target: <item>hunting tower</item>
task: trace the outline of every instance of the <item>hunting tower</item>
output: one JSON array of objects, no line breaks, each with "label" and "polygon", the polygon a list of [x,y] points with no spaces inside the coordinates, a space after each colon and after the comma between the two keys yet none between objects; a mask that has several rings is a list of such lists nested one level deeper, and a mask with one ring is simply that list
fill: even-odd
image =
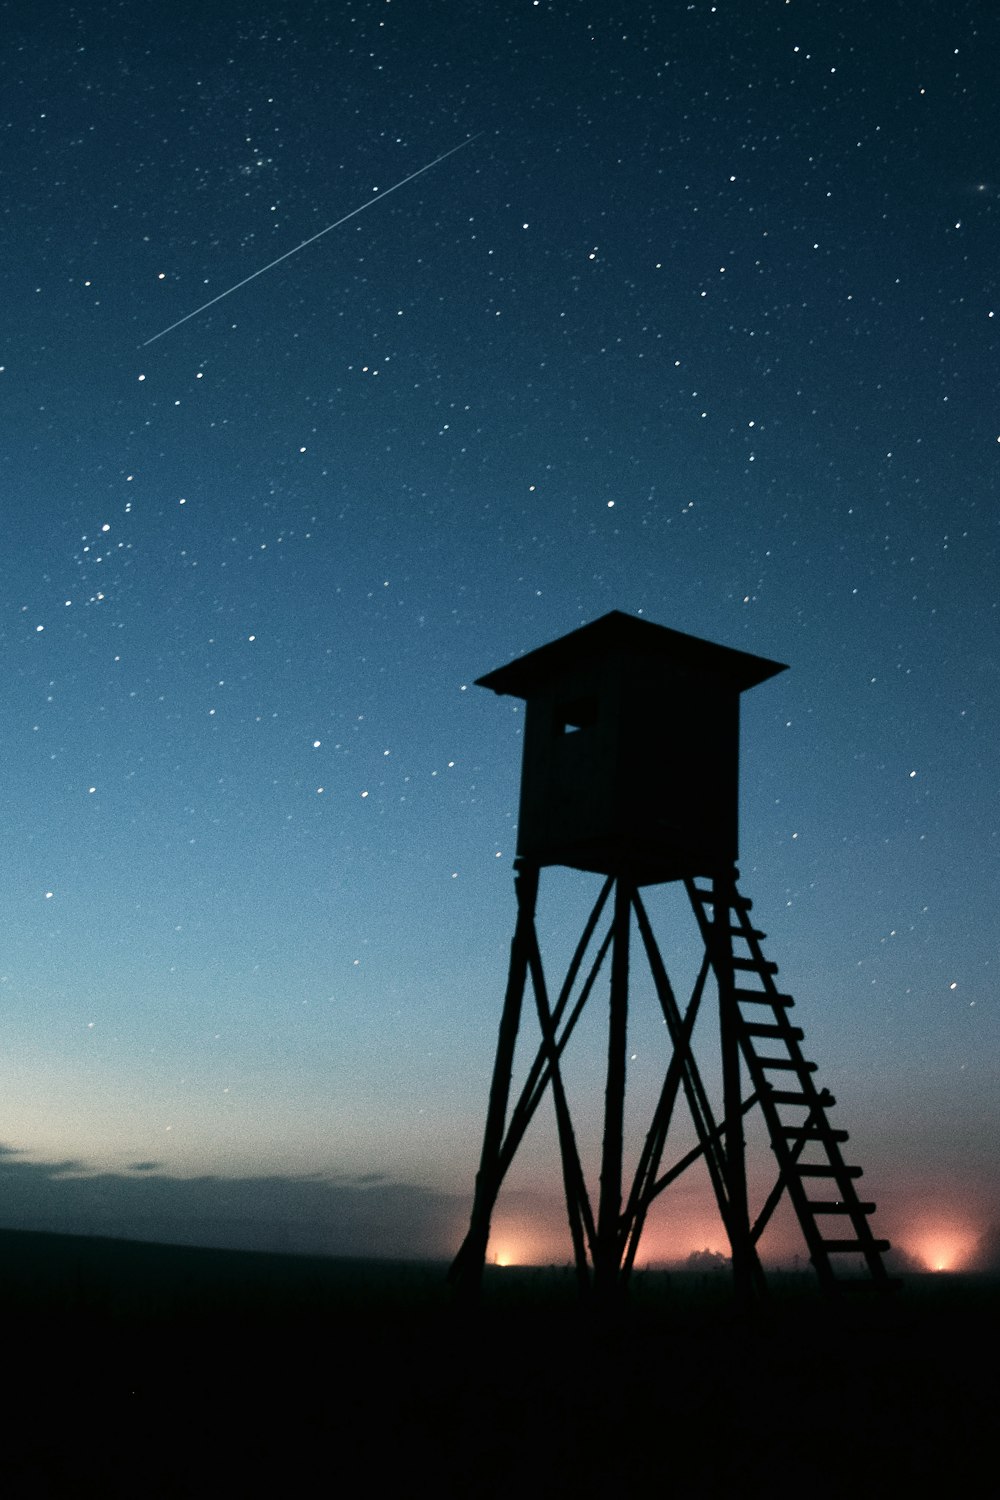
[{"label": "hunting tower", "polygon": [[[846,1164],[840,1148],[847,1136],[828,1120],[833,1097],[814,1081],[815,1066],[802,1053],[803,1032],[789,1021],[792,997],[779,992],[747,899],[738,892],[739,695],[784,670],[784,665],[614,612],[479,678],[477,684],[526,701],[516,872],[517,915],[470,1228],[451,1270],[452,1280],[469,1296],[479,1289],[496,1196],[531,1119],[547,1091],[553,1096],[571,1238],[581,1287],[609,1303],[625,1288],[651,1201],[703,1156],[730,1245],[736,1293],[744,1301],[765,1289],[757,1241],[786,1192],[822,1286],[832,1292],[840,1283],[835,1267],[859,1263],[878,1286],[890,1285],[882,1257],[889,1243],[874,1238],[868,1220],[875,1204],[860,1202],[854,1184],[862,1169]],[[623,1176],[630,944],[634,928],[648,965],[669,1039],[663,1083],[631,1184]],[[595,1212],[581,1162],[560,1062],[573,1029],[604,967],[609,973],[608,1049],[598,1203]],[[550,1002],[535,925],[540,870],[555,864],[606,877],[554,1002]],[[682,882],[697,923],[704,954],[692,994],[683,1009],[674,994],[640,890],[667,882]],[[772,1188],[750,1217],[743,1118],[756,1107],[763,1114],[778,1175]],[[714,1109],[696,1059],[695,1024],[710,977],[717,992],[722,1107]],[[516,1040],[529,981],[539,1022],[540,1042],[512,1111],[509,1106]],[[675,1104],[683,1092],[700,1144],[664,1170],[662,1165]]]}]

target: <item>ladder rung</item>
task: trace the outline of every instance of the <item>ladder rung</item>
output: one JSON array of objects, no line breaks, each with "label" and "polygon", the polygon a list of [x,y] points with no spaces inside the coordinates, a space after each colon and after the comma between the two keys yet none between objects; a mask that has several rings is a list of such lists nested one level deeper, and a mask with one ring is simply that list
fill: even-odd
[{"label": "ladder rung", "polygon": [[744,928],[742,926],[730,927],[730,935],[734,937],[748,939],[752,938],[758,941],[765,941],[768,935],[763,931],[752,927]]},{"label": "ladder rung", "polygon": [[758,1057],[757,1062],[764,1069],[791,1070],[813,1072],[817,1071],[818,1065],[813,1062],[804,1061],[800,1062],[790,1058],[778,1058]]},{"label": "ladder rung", "polygon": [[744,1031],[747,1036],[800,1041],[804,1039],[805,1032],[800,1028],[791,1026],[757,1022],[746,1022],[743,1027]]},{"label": "ladder rung", "polygon": [[849,1139],[849,1133],[844,1130],[814,1124],[810,1125],[781,1125],[780,1130],[781,1134],[790,1139],[813,1140],[832,1140],[836,1142],[843,1142]]},{"label": "ladder rung", "polygon": [[750,1003],[767,1004],[775,1008],[791,1008],[795,1003],[793,997],[789,995],[755,990],[735,989],[733,993],[734,999],[739,1003]]},{"label": "ladder rung", "polygon": [[820,1201],[812,1200],[807,1203],[810,1210],[813,1214],[850,1214],[856,1211],[866,1215],[875,1213],[876,1205],[872,1202],[857,1202],[851,1205],[841,1200],[833,1201]]},{"label": "ladder rung", "polygon": [[823,1177],[827,1178],[841,1176],[854,1179],[859,1178],[863,1175],[863,1169],[859,1166],[852,1166],[836,1167],[830,1164],[804,1164],[797,1161],[794,1165],[794,1169],[800,1177]]},{"label": "ladder rung", "polygon": [[857,1239],[834,1239],[821,1241],[822,1248],[829,1253],[838,1253],[851,1252],[862,1253],[873,1250],[879,1253],[883,1253],[891,1248],[890,1241],[882,1239],[869,1242],[864,1244]]},{"label": "ladder rung", "polygon": [[754,972],[754,973],[772,975],[778,973],[778,966],[775,962],[749,957],[734,957],[730,960],[734,970]]},{"label": "ladder rung", "polygon": [[813,1095],[808,1095],[801,1092],[778,1090],[771,1088],[769,1096],[771,1101],[777,1104],[796,1105],[829,1108],[836,1104],[836,1099],[826,1088]]}]

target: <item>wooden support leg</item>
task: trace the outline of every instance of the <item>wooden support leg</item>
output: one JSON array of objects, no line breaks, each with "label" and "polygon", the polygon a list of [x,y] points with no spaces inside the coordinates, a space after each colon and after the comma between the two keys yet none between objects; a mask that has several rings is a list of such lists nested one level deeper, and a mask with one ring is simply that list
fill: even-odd
[{"label": "wooden support leg", "polygon": [[740,1018],[737,1009],[733,963],[732,914],[736,896],[735,878],[730,874],[714,879],[713,959],[718,983],[720,1037],[725,1135],[725,1164],[729,1213],[727,1225],[731,1248],[734,1289],[738,1304],[747,1308],[753,1301],[755,1253],[751,1236],[747,1192],[739,1031]]},{"label": "wooden support leg", "polygon": [[522,865],[515,878],[518,913],[512,945],[508,981],[501,1018],[479,1170],[477,1174],[469,1231],[449,1271],[449,1278],[467,1300],[478,1299],[489,1238],[491,1217],[501,1182],[500,1157],[504,1135],[514,1055],[525,986],[534,943],[534,920],[539,878],[538,866]]},{"label": "wooden support leg", "polygon": [[620,1274],[621,1244],[620,1232],[629,973],[629,934],[632,896],[630,882],[619,876],[615,889],[614,930],[611,971],[607,1073],[594,1287],[596,1300],[607,1310],[618,1300],[622,1284]]}]

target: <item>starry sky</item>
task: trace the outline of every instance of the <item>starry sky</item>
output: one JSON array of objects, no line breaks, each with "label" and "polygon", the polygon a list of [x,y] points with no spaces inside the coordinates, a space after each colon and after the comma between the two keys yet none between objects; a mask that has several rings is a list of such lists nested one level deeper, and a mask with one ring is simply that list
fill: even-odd
[{"label": "starry sky", "polygon": [[[355,5],[3,3],[0,504],[3,523],[0,1021],[0,1222],[372,1254],[451,1254],[467,1220],[512,928],[521,709],[474,686],[476,676],[615,608],[791,665],[743,700],[741,872],[768,944],[880,1211],[876,1227],[924,1263],[963,1264],[1000,1213],[998,1186],[997,832],[998,570],[1000,111],[993,7],[781,1],[611,5],[360,0]],[[496,1250],[522,1258],[568,1255],[549,1126],[530,1137],[497,1214]],[[648,1234],[655,1253],[724,1247],[704,1180],[692,1174]],[[539,932],[555,973],[595,894],[592,878],[555,871],[543,878]],[[644,1027],[636,995],[637,1092],[663,1076],[662,1037]],[[692,954],[663,889],[664,955],[682,969]],[[581,1118],[596,1114],[599,1067],[580,1060]]]}]

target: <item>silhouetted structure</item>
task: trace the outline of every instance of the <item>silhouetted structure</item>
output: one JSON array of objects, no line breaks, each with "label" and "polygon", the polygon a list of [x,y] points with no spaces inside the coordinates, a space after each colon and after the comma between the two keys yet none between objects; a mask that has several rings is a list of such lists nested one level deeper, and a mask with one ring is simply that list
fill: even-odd
[{"label": "silhouetted structure", "polygon": [[[480,685],[527,701],[516,873],[517,917],[470,1228],[450,1273],[460,1289],[474,1296],[480,1284],[495,1201],[530,1121],[548,1089],[554,1102],[570,1231],[580,1285],[610,1303],[626,1285],[653,1198],[703,1156],[731,1247],[735,1291],[744,1301],[765,1288],[756,1243],[784,1194],[788,1194],[823,1288],[838,1286],[835,1266],[860,1259],[876,1285],[891,1285],[881,1256],[889,1242],[874,1238],[868,1220],[875,1204],[860,1202],[854,1185],[862,1169],[846,1164],[840,1149],[847,1132],[832,1128],[827,1112],[835,1100],[814,1082],[815,1065],[802,1055],[803,1032],[788,1020],[793,999],[776,988],[777,965],[765,959],[747,900],[737,890],[739,695],[785,669],[782,665],[614,612],[478,679]],[[622,1182],[630,951],[633,922],[655,986],[671,1046],[660,1093],[631,1184]],[[587,1189],[562,1072],[561,1057],[604,964],[610,971],[608,1045],[599,1195],[596,1216]],[[550,1002],[534,920],[541,869],[557,864],[606,876],[554,1003]],[[683,881],[705,951],[689,1002],[682,1009],[672,988],[639,888]],[[696,1060],[692,1031],[711,975],[717,989],[722,1085],[721,1118],[716,1118]],[[755,1106],[763,1115],[777,1167],[777,1180],[751,1220],[745,1158],[744,1117]],[[512,1111],[508,1111],[516,1039],[529,980],[542,1039]],[[662,1162],[674,1107],[683,1092],[700,1143],[664,1171]]]}]

